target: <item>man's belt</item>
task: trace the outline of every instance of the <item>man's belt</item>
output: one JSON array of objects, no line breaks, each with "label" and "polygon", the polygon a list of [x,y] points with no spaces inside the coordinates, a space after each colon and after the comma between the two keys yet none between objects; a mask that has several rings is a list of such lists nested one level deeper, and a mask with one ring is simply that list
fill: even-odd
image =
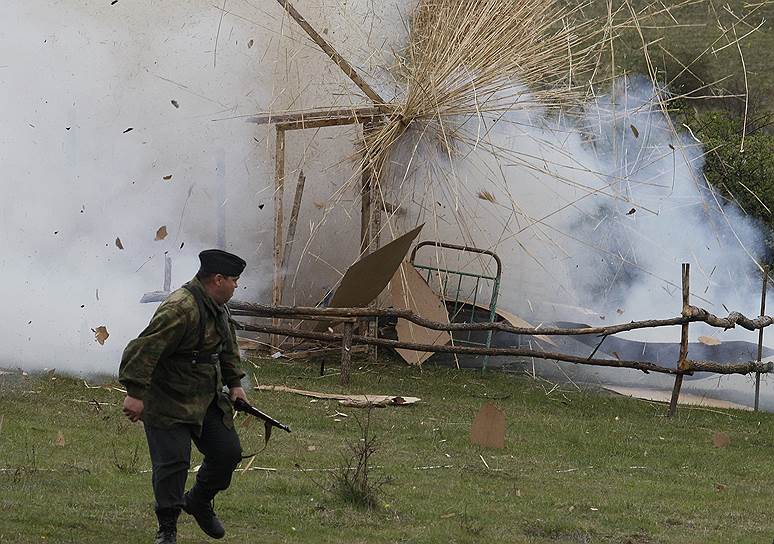
[{"label": "man's belt", "polygon": [[189,361],[193,364],[210,364],[214,365],[220,362],[220,352],[212,353],[204,353],[196,351],[175,354],[173,358],[178,360]]}]

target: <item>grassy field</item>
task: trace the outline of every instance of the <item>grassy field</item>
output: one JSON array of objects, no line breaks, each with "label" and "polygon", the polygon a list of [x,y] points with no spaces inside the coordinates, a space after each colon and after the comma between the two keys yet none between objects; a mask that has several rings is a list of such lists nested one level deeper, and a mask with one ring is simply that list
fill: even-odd
[{"label": "grassy field", "polygon": [[[372,410],[371,425],[378,442],[372,461],[374,478],[388,478],[375,511],[356,508],[329,489],[331,479],[361,435],[356,418],[363,420],[367,411],[285,393],[251,392],[253,402],[291,426],[293,434],[278,432],[252,465],[264,469],[236,473],[232,488],[216,500],[218,509],[227,526],[226,542],[439,542],[770,543],[774,535],[770,505],[774,500],[774,419],[773,415],[683,408],[676,419],[667,419],[662,405],[552,385],[525,376],[440,369],[413,369],[397,363],[378,365],[361,364],[348,391],[421,396],[419,405]],[[90,389],[79,379],[49,374],[23,376],[8,372],[0,377],[0,542],[39,543],[151,542],[154,529],[148,455],[141,426],[127,422],[120,413],[121,393],[108,387]],[[334,366],[324,378],[310,364],[256,360],[252,370],[262,383],[281,384],[320,391],[340,392]],[[488,451],[468,444],[469,427],[480,406],[492,400],[506,412],[506,448]],[[261,426],[238,422],[245,450],[253,453],[262,446]],[[180,543],[207,541],[189,517],[183,517],[180,529]],[[713,436],[720,431],[731,437],[728,447],[714,447]]]}]

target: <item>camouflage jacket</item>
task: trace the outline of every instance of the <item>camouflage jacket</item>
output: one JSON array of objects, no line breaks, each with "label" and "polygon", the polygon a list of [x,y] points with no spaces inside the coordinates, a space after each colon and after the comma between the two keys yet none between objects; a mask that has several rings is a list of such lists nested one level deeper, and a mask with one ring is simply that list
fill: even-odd
[{"label": "camouflage jacket", "polygon": [[195,278],[185,285],[201,293],[207,310],[202,354],[220,353],[220,364],[194,363],[192,354],[199,344],[199,309],[193,294],[185,288],[177,289],[159,306],[145,330],[125,348],[120,365],[119,380],[126,388],[128,395],[144,401],[143,421],[152,426],[167,428],[178,423],[191,424],[199,431],[208,406],[215,397],[224,413],[224,423],[229,427],[233,427],[233,408],[222,390],[223,385],[230,387],[239,386],[244,375],[239,369],[240,360],[233,321],[225,307],[216,305],[199,280]]}]

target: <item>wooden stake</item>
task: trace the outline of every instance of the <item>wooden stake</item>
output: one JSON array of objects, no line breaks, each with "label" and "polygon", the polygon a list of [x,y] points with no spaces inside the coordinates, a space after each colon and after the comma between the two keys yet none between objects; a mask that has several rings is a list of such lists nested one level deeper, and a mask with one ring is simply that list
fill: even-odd
[{"label": "wooden stake", "polygon": [[[767,287],[769,272],[769,267],[765,265],[764,270],[762,288],[760,317],[765,316],[765,307],[767,292]],[[761,375],[758,371],[756,374],[755,388],[754,409],[757,412],[759,408],[760,388],[760,381]],[[759,330],[757,360],[759,363],[762,359],[762,351],[763,345],[764,327]]]},{"label": "wooden stake", "polygon": [[353,321],[345,321],[343,324],[343,330],[341,354],[341,367],[339,385],[348,385],[350,380],[350,366],[352,349],[353,329],[354,325]]},{"label": "wooden stake", "polygon": [[[378,190],[378,183],[377,174],[374,169],[367,165],[363,169],[362,175],[361,198],[361,257],[379,248],[379,232],[381,221],[381,206],[378,204],[381,200]],[[376,319],[370,319],[365,322],[367,336],[376,337],[377,333],[377,324]],[[375,130],[375,123],[369,122],[363,122],[363,133],[364,141],[369,131]],[[369,356],[372,362],[376,362],[378,355],[378,346],[370,346],[369,351]],[[378,297],[368,306],[373,308],[378,306]]]},{"label": "wooden stake", "polygon": [[[275,221],[273,262],[274,266],[273,275],[272,306],[278,306],[282,304],[284,285],[284,271],[282,267],[283,261],[283,238],[284,216],[284,189],[285,167],[285,131],[277,126],[276,134],[275,157],[275,180],[274,203]],[[273,335],[270,342],[275,349],[279,346],[279,336]],[[272,321],[274,326],[278,326],[279,320],[275,317]]]},{"label": "wooden stake", "polygon": [[[683,372],[687,370],[688,337],[689,327],[689,323],[687,322],[681,325],[681,340],[679,356],[677,368],[679,372],[676,377],[667,417],[672,417],[676,414],[679,396],[683,380]],[[689,277],[690,267],[689,263],[682,263],[682,295],[683,307],[682,311],[684,316],[688,312],[689,302]]]}]

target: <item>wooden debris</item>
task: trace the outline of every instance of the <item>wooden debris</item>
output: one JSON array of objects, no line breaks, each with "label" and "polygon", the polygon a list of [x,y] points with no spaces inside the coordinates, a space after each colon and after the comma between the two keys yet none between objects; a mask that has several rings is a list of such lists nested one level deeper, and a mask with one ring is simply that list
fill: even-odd
[{"label": "wooden debris", "polygon": [[397,406],[415,404],[422,399],[415,397],[411,397],[391,395],[353,394],[344,394],[324,393],[297,389],[276,385],[256,385],[254,389],[265,391],[285,392],[292,393],[314,398],[321,399],[337,400],[344,405],[356,407],[379,406]]},{"label": "wooden debris", "polygon": [[109,333],[106,326],[100,326],[95,329],[91,329],[95,334],[95,339],[100,345],[104,345],[105,342],[109,336]]},{"label": "wooden debris", "polygon": [[163,240],[168,236],[167,228],[164,224],[164,226],[159,227],[157,231],[155,236],[154,241],[158,241]]},{"label": "wooden debris", "polygon": [[699,342],[709,346],[713,346],[720,345],[721,341],[718,339],[714,337],[708,336],[699,336],[698,338]]},{"label": "wooden debris", "polygon": [[483,190],[478,192],[477,196],[479,199],[488,201],[492,203],[496,203],[496,200],[494,196],[490,191],[483,191]]}]

